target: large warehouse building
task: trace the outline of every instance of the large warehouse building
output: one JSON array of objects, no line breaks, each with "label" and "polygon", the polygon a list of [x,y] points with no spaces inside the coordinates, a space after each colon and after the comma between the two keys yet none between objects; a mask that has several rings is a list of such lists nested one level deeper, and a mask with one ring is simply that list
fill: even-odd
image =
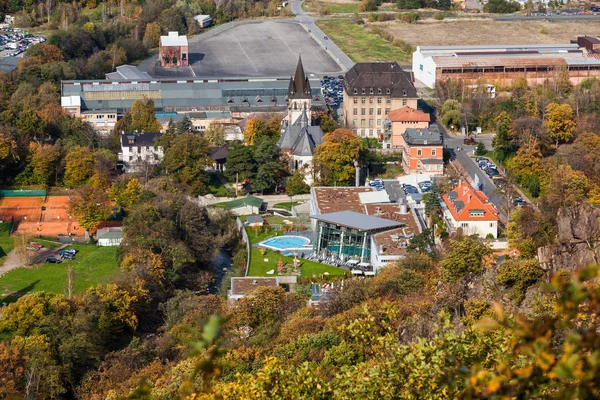
[{"label": "large warehouse building", "polygon": [[600,56],[597,52],[600,46],[600,40],[594,37],[582,37],[577,38],[577,43],[563,44],[507,45],[473,46],[419,46],[413,54],[412,70],[415,78],[430,88],[434,88],[437,82],[449,79],[461,79],[470,84],[477,84],[483,80],[487,83],[502,87],[510,86],[514,79],[522,77],[526,78],[529,85],[540,84],[549,79],[556,79],[563,71],[567,73],[571,84],[578,84],[585,79],[600,76]]}]

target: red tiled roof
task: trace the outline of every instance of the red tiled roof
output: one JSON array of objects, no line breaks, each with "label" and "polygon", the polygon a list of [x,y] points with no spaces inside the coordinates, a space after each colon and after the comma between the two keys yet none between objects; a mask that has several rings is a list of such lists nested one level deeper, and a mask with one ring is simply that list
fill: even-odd
[{"label": "red tiled roof", "polygon": [[[463,182],[451,192],[442,196],[443,200],[456,221],[497,221],[498,219],[497,211],[493,204],[489,202],[488,198],[483,192],[474,190],[467,182]],[[471,216],[470,211],[474,210],[480,210],[484,212],[483,216]],[[458,195],[453,201],[449,199],[449,194],[454,192]],[[457,202],[462,202],[462,206],[457,210]]]},{"label": "red tiled roof", "polygon": [[388,114],[389,119],[393,122],[430,122],[430,116],[428,113],[408,107],[401,108],[389,111]]}]

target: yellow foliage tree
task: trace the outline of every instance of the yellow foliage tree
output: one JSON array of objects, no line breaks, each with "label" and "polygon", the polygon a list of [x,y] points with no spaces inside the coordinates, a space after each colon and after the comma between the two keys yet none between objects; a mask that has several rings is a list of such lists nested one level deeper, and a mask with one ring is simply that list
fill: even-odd
[{"label": "yellow foliage tree", "polygon": [[569,104],[563,104],[551,103],[545,108],[544,124],[547,128],[549,137],[554,141],[557,148],[560,142],[567,142],[572,139],[574,130],[576,126],[576,123],[573,117],[573,112]]}]

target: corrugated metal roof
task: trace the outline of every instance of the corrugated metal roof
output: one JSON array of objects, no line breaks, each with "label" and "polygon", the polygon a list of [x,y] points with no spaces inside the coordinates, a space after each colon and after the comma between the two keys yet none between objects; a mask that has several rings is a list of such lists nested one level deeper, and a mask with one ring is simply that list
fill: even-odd
[{"label": "corrugated metal roof", "polygon": [[391,228],[403,225],[402,223],[381,218],[371,216],[351,211],[341,211],[327,214],[314,215],[310,217],[319,221],[320,221],[356,229],[362,231],[371,231]]},{"label": "corrugated metal roof", "polygon": [[531,66],[552,65],[567,65],[565,58],[553,56],[555,57],[544,56],[534,57],[452,57],[434,56],[432,58],[438,68],[451,67],[463,67],[467,68],[484,67],[506,67],[510,66],[519,67]]}]

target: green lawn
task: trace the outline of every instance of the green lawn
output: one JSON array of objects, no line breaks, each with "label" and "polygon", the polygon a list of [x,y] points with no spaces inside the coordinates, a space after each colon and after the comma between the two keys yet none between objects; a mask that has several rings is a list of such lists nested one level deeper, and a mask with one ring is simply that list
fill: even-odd
[{"label": "green lawn", "polygon": [[224,185],[219,178],[218,173],[209,173],[208,175],[207,192],[217,197],[228,197],[233,196],[233,192]]},{"label": "green lawn", "polygon": [[0,302],[10,302],[27,293],[39,291],[48,291],[56,293],[64,293],[67,282],[67,270],[70,265],[74,266],[75,277],[74,292],[80,292],[97,283],[107,283],[118,269],[116,258],[117,247],[101,247],[93,245],[74,245],[70,246],[79,250],[74,260],[70,261],[66,260],[59,264],[44,263],[25,268],[17,268],[0,277]]},{"label": "green lawn", "polygon": [[2,266],[5,258],[8,253],[14,248],[14,239],[8,235],[8,231],[9,223],[0,223],[0,266]]},{"label": "green lawn", "polygon": [[367,31],[364,27],[349,20],[321,20],[316,22],[317,24],[342,51],[355,62],[384,61],[394,60],[403,63],[410,63],[410,56],[376,34]]},{"label": "green lawn", "polygon": [[291,202],[285,202],[274,204],[273,207],[274,208],[284,209],[290,211],[293,206],[296,206],[300,204],[300,202],[298,201],[295,201]]},{"label": "green lawn", "polygon": [[327,10],[329,14],[342,13],[353,13],[358,12],[358,2],[356,3],[319,3],[319,5],[323,10]]},{"label": "green lawn", "polygon": [[[284,266],[289,266],[290,270],[293,268],[293,257],[282,256],[281,254],[265,249],[265,253],[263,256],[259,248],[251,246],[250,263],[248,274],[250,276],[274,276],[279,274],[277,270],[279,258],[281,258]],[[299,259],[301,270],[301,275],[306,277],[319,276],[326,272],[330,275],[343,275],[346,271],[342,269],[307,260]],[[251,244],[258,243],[268,238],[276,236],[275,233],[280,236],[284,233],[275,231],[256,233],[250,229],[246,229],[250,240]],[[272,275],[268,275],[267,271],[273,270],[276,272]]]}]

